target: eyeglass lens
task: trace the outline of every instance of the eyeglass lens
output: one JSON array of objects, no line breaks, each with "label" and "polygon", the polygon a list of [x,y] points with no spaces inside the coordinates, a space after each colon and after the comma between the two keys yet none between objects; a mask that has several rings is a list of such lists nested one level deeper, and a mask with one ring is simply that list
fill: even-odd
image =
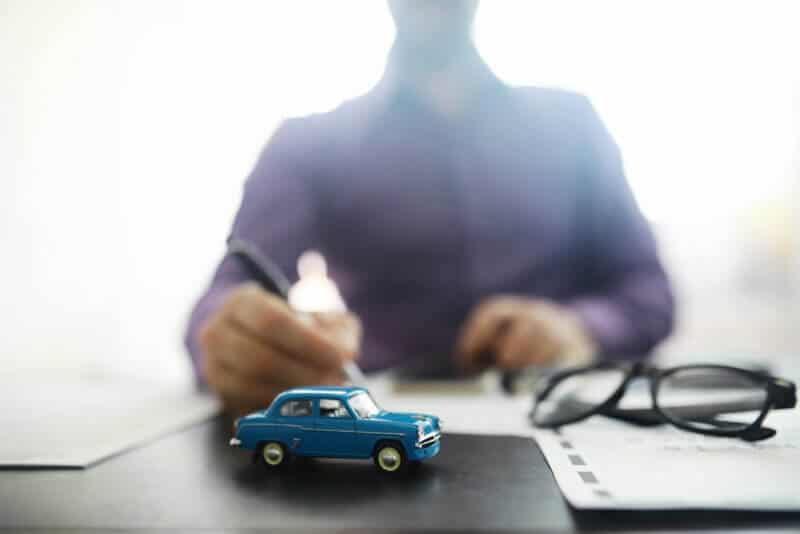
[{"label": "eyeglass lens", "polygon": [[764,380],[737,371],[712,367],[677,369],[662,376],[656,395],[656,402],[664,415],[673,421],[701,431],[713,430],[732,431],[739,431],[749,426],[756,421],[765,405],[767,397],[767,389]]},{"label": "eyeglass lens", "polygon": [[534,424],[538,426],[556,426],[579,419],[587,414],[612,397],[625,380],[627,374],[623,369],[594,369],[581,373],[569,376],[560,382],[551,390],[547,396],[536,404],[532,417]]}]

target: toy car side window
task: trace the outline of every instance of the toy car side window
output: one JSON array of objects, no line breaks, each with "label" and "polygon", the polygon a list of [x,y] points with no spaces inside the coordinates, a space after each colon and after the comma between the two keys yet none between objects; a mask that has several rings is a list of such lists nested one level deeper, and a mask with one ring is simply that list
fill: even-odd
[{"label": "toy car side window", "polygon": [[280,416],[299,417],[312,415],[312,399],[294,399],[287,401],[280,407]]},{"label": "toy car side window", "polygon": [[325,418],[350,418],[351,416],[347,409],[340,400],[332,399],[320,399],[319,406],[320,417]]}]

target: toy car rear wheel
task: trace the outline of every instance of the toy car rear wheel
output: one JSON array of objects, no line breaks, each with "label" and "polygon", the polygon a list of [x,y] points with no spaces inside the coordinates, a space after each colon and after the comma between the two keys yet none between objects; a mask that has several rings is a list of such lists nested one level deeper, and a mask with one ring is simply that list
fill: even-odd
[{"label": "toy car rear wheel", "polygon": [[402,471],[406,469],[408,465],[403,447],[402,445],[396,442],[382,442],[376,446],[374,457],[374,461],[379,470],[389,473],[394,473]]},{"label": "toy car rear wheel", "polygon": [[271,468],[276,468],[286,463],[287,457],[288,455],[284,446],[278,442],[266,442],[261,449],[261,459],[265,465]]}]

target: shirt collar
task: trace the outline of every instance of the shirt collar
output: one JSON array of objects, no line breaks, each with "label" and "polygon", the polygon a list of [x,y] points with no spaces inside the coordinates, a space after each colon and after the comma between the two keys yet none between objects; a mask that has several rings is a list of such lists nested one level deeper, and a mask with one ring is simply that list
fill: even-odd
[{"label": "shirt collar", "polygon": [[[378,108],[386,108],[404,99],[418,100],[419,96],[403,77],[399,70],[397,57],[398,53],[396,45],[391,49],[383,75],[372,91],[372,95]],[[463,67],[470,79],[476,83],[477,89],[473,96],[474,100],[489,92],[506,89],[507,85],[498,78],[489,67],[474,47],[470,47],[465,56],[461,59]]]}]

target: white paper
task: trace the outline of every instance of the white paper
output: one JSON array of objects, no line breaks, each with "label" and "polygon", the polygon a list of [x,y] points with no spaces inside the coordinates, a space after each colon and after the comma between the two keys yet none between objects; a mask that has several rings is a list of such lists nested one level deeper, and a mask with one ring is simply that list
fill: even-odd
[{"label": "white paper", "polygon": [[449,432],[488,435],[510,435],[532,437],[533,430],[528,421],[527,415],[531,408],[531,399],[529,395],[511,396],[503,394],[499,387],[499,377],[492,375],[494,386],[487,385],[485,393],[455,392],[450,387],[441,392],[433,391],[426,392],[398,393],[394,391],[389,378],[371,379],[368,386],[373,397],[382,408],[394,411],[426,413],[439,416],[443,422],[443,434]]},{"label": "white paper", "polygon": [[167,433],[207,419],[218,412],[217,402],[209,396],[201,395],[189,390],[171,388],[133,381],[81,380],[51,381],[43,380],[2,384],[0,388],[0,401],[3,407],[0,416],[4,439],[0,441],[0,467],[16,467],[85,468],[104,459],[150,441]]},{"label": "white paper", "polygon": [[800,415],[796,410],[772,411],[767,420],[766,425],[778,430],[776,437],[757,443],[748,443],[738,439],[703,436],[666,426],[644,428],[598,416],[583,422],[563,427],[560,431],[536,430],[534,436],[545,456],[566,499],[576,508],[613,509],[727,509],[750,510],[800,510]]}]

